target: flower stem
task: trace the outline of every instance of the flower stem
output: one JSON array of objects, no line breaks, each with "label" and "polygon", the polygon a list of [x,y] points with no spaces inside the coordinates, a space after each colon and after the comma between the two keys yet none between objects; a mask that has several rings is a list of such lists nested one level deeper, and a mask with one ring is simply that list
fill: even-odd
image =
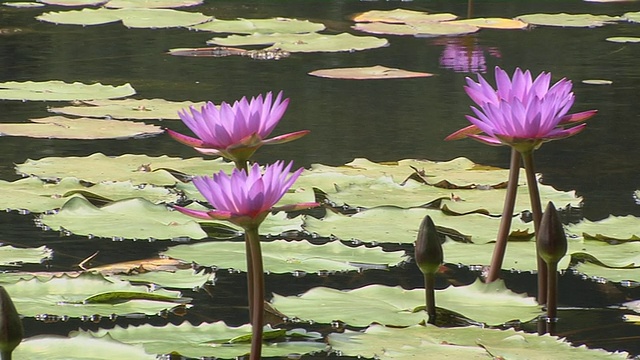
[{"label": "flower stem", "polygon": [[[534,229],[535,235],[537,240],[539,229],[542,217],[542,213],[540,197],[535,171],[533,156],[533,150],[521,152],[522,155],[526,173],[528,189],[529,189],[531,206],[533,215]],[[544,261],[536,251],[537,262],[538,292],[537,299],[539,304],[542,305],[546,303],[547,297],[547,269],[546,264]]]},{"label": "flower stem", "polygon": [[251,345],[250,360],[259,360],[261,356],[264,315],[264,286],[263,265],[258,227],[257,225],[245,228],[246,240],[250,247],[251,261],[251,273],[252,282],[248,285],[252,291],[250,293],[252,297],[250,298],[251,320],[252,330]]},{"label": "flower stem", "polygon": [[547,320],[546,329],[549,334],[554,335],[555,331],[555,326],[557,319],[557,284],[558,280],[557,271],[558,262],[547,262],[548,280],[548,293],[546,305],[547,309]]},{"label": "flower stem", "polygon": [[[247,292],[249,301],[248,303],[249,318],[251,322],[252,316],[252,301],[253,295],[252,262],[252,258],[251,251],[250,242],[247,235],[245,233],[245,252],[247,268]],[[248,161],[236,160],[234,161],[235,167],[239,170],[244,170],[247,174],[248,170]]]},{"label": "flower stem", "polygon": [[435,293],[435,273],[425,273],[424,276],[425,288],[425,292],[426,308],[428,316],[428,323],[435,325],[436,321],[436,316]]},{"label": "flower stem", "polygon": [[7,351],[9,350],[0,352],[0,360],[12,360],[12,351]]},{"label": "flower stem", "polygon": [[492,282],[498,279],[504,258],[514,210],[520,169],[520,153],[516,150],[512,148],[509,175],[507,187],[501,219],[496,241],[493,252],[492,259],[486,281]]}]

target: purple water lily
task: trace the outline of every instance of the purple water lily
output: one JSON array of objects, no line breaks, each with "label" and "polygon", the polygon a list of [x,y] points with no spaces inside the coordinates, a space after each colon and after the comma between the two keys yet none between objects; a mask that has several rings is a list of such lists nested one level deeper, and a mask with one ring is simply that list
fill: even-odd
[{"label": "purple water lily", "polygon": [[193,106],[178,113],[182,120],[197,137],[190,137],[167,129],[167,133],[176,140],[191,147],[204,154],[222,156],[238,163],[244,163],[262,145],[283,143],[291,141],[306,135],[309,131],[305,130],[287,134],[267,139],[286,111],[289,102],[289,98],[282,100],[282,91],[273,99],[272,93],[268,92],[264,97],[260,95],[249,100],[245,96],[231,105],[223,101],[219,106],[208,101],[199,111]]},{"label": "purple water lily", "polygon": [[544,142],[569,137],[583,130],[586,124],[578,124],[595,115],[596,109],[573,114],[567,114],[574,102],[571,81],[563,78],[550,87],[551,73],[543,72],[533,80],[530,71],[523,71],[517,68],[511,80],[504,70],[495,67],[495,76],[497,85],[495,90],[480,74],[477,82],[467,77],[466,92],[479,107],[470,107],[476,116],[465,116],[472,124],[448,136],[445,140],[451,140],[469,137],[490,145],[510,145],[521,151],[534,150]]},{"label": "purple water lily", "polygon": [[181,212],[197,218],[227,220],[240,226],[251,225],[259,225],[271,210],[291,210],[302,209],[317,206],[317,203],[305,203],[290,205],[274,208],[273,207],[284,195],[297,179],[303,170],[302,167],[291,174],[292,161],[286,167],[281,160],[269,166],[266,166],[262,174],[259,165],[255,164],[246,171],[235,168],[230,176],[222,171],[210,177],[204,176],[194,177],[193,182],[196,187],[214,209],[208,211],[194,210],[177,206],[174,207]]}]

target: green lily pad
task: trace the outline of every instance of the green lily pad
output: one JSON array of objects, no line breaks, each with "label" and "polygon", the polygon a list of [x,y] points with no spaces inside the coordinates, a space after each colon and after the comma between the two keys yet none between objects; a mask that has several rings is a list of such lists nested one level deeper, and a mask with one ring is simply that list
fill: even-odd
[{"label": "green lily pad", "polygon": [[101,5],[109,1],[107,0],[40,0],[38,1],[48,5],[65,6],[92,6]]},{"label": "green lily pad", "polygon": [[61,81],[51,80],[53,81],[39,82],[28,81],[26,82],[6,82],[0,83],[0,99],[5,100],[19,100],[24,101],[29,100],[52,101],[95,100],[93,99],[107,99],[127,97],[136,93],[129,83],[119,86],[103,85],[99,83],[89,85],[77,82],[73,83],[66,83]]},{"label": "green lily pad", "polygon": [[2,5],[15,8],[34,8],[47,6],[45,4],[36,2],[19,2],[15,1],[17,2],[6,2],[2,3]]},{"label": "green lily pad", "polygon": [[16,165],[16,171],[21,174],[38,177],[42,179],[55,181],[67,177],[74,177],[92,183],[97,183],[107,181],[113,181],[130,182],[135,185],[146,184],[152,184],[158,186],[174,186],[178,181],[168,170],[180,172],[189,175],[210,175],[221,170],[230,171],[234,168],[234,164],[225,162],[221,159],[207,160],[200,158],[192,158],[186,159],[166,156],[154,157],[143,155],[126,154],[118,157],[110,157],[100,153],[96,153],[86,157],[51,157],[34,160],[29,159],[22,164]]},{"label": "green lily pad", "polygon": [[[428,316],[426,312],[415,310],[424,306],[425,296],[424,289],[405,290],[400,287],[392,287],[380,285],[370,285],[357,289],[345,291],[321,287],[314,288],[299,296],[286,297],[275,294],[272,303],[275,308],[288,316],[323,323],[330,323],[336,320],[340,320],[351,326],[367,326],[373,323],[396,326],[408,326],[424,322]],[[436,290],[435,295],[437,305],[483,323],[495,325],[518,319],[527,321],[541,314],[541,310],[535,299],[514,293],[507,289],[502,281],[486,284],[478,280],[471,285],[456,287],[449,287],[443,290]]]},{"label": "green lily pad", "polygon": [[[391,207],[380,207],[370,209],[348,216],[339,214],[329,213],[322,219],[306,217],[303,226],[305,230],[324,236],[334,236],[343,240],[357,239],[365,242],[384,243],[400,243],[411,244],[415,241],[420,223],[425,216],[429,215],[440,230],[450,235],[461,237],[468,241],[479,244],[495,241],[499,225],[501,219],[478,214],[470,214],[462,216],[452,216],[446,215],[439,210],[417,208],[409,209],[402,209]],[[516,218],[512,222],[510,239],[519,240],[530,240],[533,236],[533,224],[523,222]],[[447,258],[445,253],[445,262]]]},{"label": "green lily pad", "polygon": [[36,248],[16,248],[8,245],[0,246],[0,265],[5,266],[19,266],[25,263],[34,263],[38,264],[50,258],[51,258],[53,251],[44,246]]},{"label": "green lily pad", "polygon": [[305,34],[263,34],[241,35],[234,35],[224,38],[213,38],[206,43],[225,46],[271,45],[267,50],[277,48],[281,50],[292,52],[328,52],[355,51],[382,47],[388,45],[388,40],[369,36],[355,36],[347,33],[343,33],[335,35],[312,33]]},{"label": "green lily pad", "polygon": [[277,17],[279,18],[261,19],[250,19],[222,20],[216,19],[212,21],[190,27],[190,29],[200,31],[207,31],[221,33],[252,34],[258,33],[263,34],[271,34],[275,33],[284,34],[295,34],[316,32],[324,30],[325,26],[321,23],[315,23],[308,20],[302,20]]},{"label": "green lily pad", "polygon": [[192,6],[200,5],[205,1],[201,0],[109,0],[105,5],[106,8],[166,8],[189,7]]},{"label": "green lily pad", "polygon": [[457,24],[463,24],[475,26],[480,28],[499,29],[522,29],[527,28],[528,24],[522,21],[514,19],[498,18],[472,18],[470,19],[456,20],[448,23]]},{"label": "green lily pad", "polygon": [[[233,341],[233,339],[250,336],[252,327],[248,324],[237,327],[229,327],[222,321],[209,324],[205,323],[195,326],[187,322],[177,325],[170,324],[160,327],[150,325],[132,326],[125,328],[118,326],[112,329],[101,329],[95,332],[74,332],[70,335],[80,337],[112,338],[127,344],[142,344],[147,352],[158,354],[176,353],[186,357],[193,358],[215,357],[221,359],[234,359],[250,352],[250,343]],[[264,336],[269,337],[271,333],[282,334],[280,341],[266,341],[262,347],[262,357],[285,357],[291,354],[302,354],[326,350],[326,344],[319,342],[298,340],[317,335],[309,334],[301,329],[295,329],[287,332],[279,329],[273,330],[266,326]],[[282,341],[288,337],[290,341]]]},{"label": "green lily pad", "polygon": [[604,39],[607,41],[619,43],[636,43],[640,42],[640,37],[630,37],[618,36],[616,37],[611,37]]},{"label": "green lily pad", "polygon": [[425,12],[416,11],[404,9],[396,9],[392,10],[373,10],[361,13],[353,17],[354,22],[375,22],[398,23],[405,23],[415,21],[425,21],[435,22],[453,20],[457,18],[456,15],[448,13],[438,13],[432,14]]},{"label": "green lily pad", "polygon": [[331,348],[347,356],[374,358],[383,360],[392,359],[407,359],[420,358],[427,354],[431,357],[441,359],[447,358],[476,360],[496,358],[503,359],[563,359],[572,360],[595,359],[625,359],[628,354],[623,352],[610,353],[603,350],[590,350],[584,346],[574,347],[569,343],[557,337],[546,335],[539,336],[510,329],[502,330],[473,327],[441,328],[428,324],[424,326],[413,326],[406,328],[391,328],[373,324],[363,332],[359,332],[348,330],[343,333],[332,333],[327,337]]},{"label": "green lily pad", "polygon": [[158,289],[152,292],[145,286],[133,286],[128,282],[112,278],[108,280],[98,275],[84,274],[77,277],[62,276],[43,281],[37,278],[15,282],[3,283],[3,275],[0,273],[0,282],[11,296],[16,307],[21,315],[31,317],[43,314],[74,317],[89,316],[93,315],[108,316],[115,314],[121,315],[137,313],[152,315],[164,310],[189,302],[189,298],[182,298],[179,292]]},{"label": "green lily pad", "polygon": [[[321,271],[347,271],[370,267],[385,268],[396,265],[403,260],[404,251],[384,252],[381,248],[351,247],[345,245],[338,241],[334,241],[323,245],[314,245],[304,241],[293,241],[277,240],[268,242],[262,242],[261,245],[265,271],[272,273],[292,273],[298,271],[313,273]],[[173,246],[166,251],[162,255],[202,265],[213,265],[219,268],[229,268],[246,271],[245,242],[216,241],[203,243]]]},{"label": "green lily pad", "polygon": [[575,14],[559,13],[557,14],[531,14],[518,16],[516,19],[532,25],[554,26],[563,27],[590,27],[590,28],[603,26],[621,20],[621,18],[617,16],[582,14]]},{"label": "green lily pad", "polygon": [[83,117],[148,120],[155,119],[179,120],[178,111],[193,106],[198,108],[205,104],[203,102],[195,103],[189,101],[179,102],[168,101],[163,99],[124,99],[122,100],[105,100],[83,101],[81,105],[49,108],[49,111],[55,113]]},{"label": "green lily pad", "polygon": [[357,67],[345,68],[323,69],[315,70],[308,73],[309,75],[326,78],[339,79],[354,79],[358,80],[371,79],[387,79],[406,78],[429,77],[434,74],[410,71],[394,68],[390,68],[379,65],[369,67]]},{"label": "green lily pad", "polygon": [[617,268],[605,267],[589,262],[583,262],[576,265],[573,269],[578,272],[583,274],[591,278],[602,279],[606,279],[606,280],[619,283],[625,281],[640,282],[640,265],[635,267],[625,268]]},{"label": "green lily pad", "polygon": [[196,273],[191,269],[182,269],[184,270],[166,271],[154,271],[139,273],[114,275],[106,276],[109,278],[113,277],[131,282],[136,284],[140,283],[151,284],[165,288],[182,289],[192,289],[202,287],[205,283],[213,281],[215,276],[214,274],[202,272],[200,273]]},{"label": "green lily pad", "polygon": [[[160,28],[185,27],[209,21],[213,18],[200,13],[179,11],[170,9],[128,8],[116,9],[109,9],[105,8],[91,9],[86,8],[81,10],[77,10],[43,13],[35,18],[39,20],[56,24],[77,25],[86,26],[104,24],[121,21],[126,27],[133,28]],[[92,98],[85,98],[88,100]]]},{"label": "green lily pad", "polygon": [[636,12],[628,12],[623,14],[622,17],[623,19],[631,22],[640,23],[640,11]]},{"label": "green lily pad", "polygon": [[0,136],[19,136],[37,138],[60,139],[120,139],[156,135],[164,132],[159,126],[150,125],[127,121],[109,120],[103,120],[84,118],[77,118],[73,119],[60,116],[51,116],[49,117],[29,120],[33,123],[4,123],[0,124]]},{"label": "green lily pad", "polygon": [[613,83],[611,80],[599,79],[585,79],[587,80],[583,80],[582,83],[592,85],[609,85]]},{"label": "green lily pad", "polygon": [[616,245],[612,245],[602,241],[588,240],[581,241],[569,241],[569,252],[575,260],[585,260],[589,262],[597,264],[604,267],[628,269],[640,267],[640,242],[633,242],[621,243]]},{"label": "green lily pad", "polygon": [[423,36],[450,36],[466,34],[477,32],[480,28],[475,26],[464,24],[457,24],[446,22],[425,21],[423,22],[414,21],[404,24],[380,22],[360,23],[356,23],[352,28],[359,31],[376,34],[404,35]]},{"label": "green lily pad", "polygon": [[135,345],[125,344],[107,337],[99,338],[93,338],[85,336],[69,338],[52,335],[42,335],[31,337],[23,340],[13,353],[14,359],[37,359],[60,360],[108,360],[117,359],[140,360],[153,360],[157,358],[155,354],[150,354],[146,353],[141,345]]},{"label": "green lily pad", "polygon": [[130,199],[114,202],[100,208],[93,205],[83,198],[76,197],[65,203],[58,213],[40,216],[42,223],[54,230],[61,231],[65,230],[77,235],[92,236],[111,238],[138,239],[156,239],[160,240],[187,237],[194,239],[201,239],[208,236],[193,219],[176,211],[171,211],[164,205],[156,205],[146,200],[139,198]]},{"label": "green lily pad", "polygon": [[585,219],[576,224],[572,224],[567,227],[567,232],[589,239],[593,239],[612,242],[640,241],[640,218],[635,217],[630,215],[626,216],[614,216],[612,215],[605,219],[597,221],[592,221]]}]

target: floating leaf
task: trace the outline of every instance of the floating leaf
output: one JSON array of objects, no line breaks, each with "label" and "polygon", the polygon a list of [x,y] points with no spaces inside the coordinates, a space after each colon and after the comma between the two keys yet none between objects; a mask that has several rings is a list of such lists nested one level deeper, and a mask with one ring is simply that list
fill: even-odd
[{"label": "floating leaf", "polygon": [[137,119],[141,120],[156,119],[166,119],[179,120],[178,111],[192,106],[199,108],[204,105],[204,102],[194,103],[189,101],[181,102],[174,102],[161,99],[125,99],[121,100],[105,100],[83,101],[81,105],[67,106],[58,108],[54,107],[49,109],[50,112],[61,114],[85,117],[107,118],[120,119]]},{"label": "floating leaf", "polygon": [[625,281],[640,283],[640,265],[632,268],[615,268],[605,267],[589,262],[583,262],[576,265],[573,270],[583,274],[591,278],[600,279],[606,279],[606,280],[619,283]]},{"label": "floating leaf", "polygon": [[[133,286],[128,282],[112,278],[107,280],[97,275],[86,274],[76,277],[62,276],[43,281],[37,278],[8,283],[4,284],[3,275],[0,274],[0,281],[10,294],[21,315],[31,317],[41,314],[76,317],[96,315],[107,316],[114,314],[122,315],[136,313],[142,313],[152,315],[175,306],[175,302],[183,303],[190,299],[182,298],[179,292],[158,289],[151,293],[146,286]],[[91,303],[82,303],[86,300],[99,295],[104,298],[110,296],[111,302]],[[151,296],[161,296],[151,300]],[[123,294],[130,294],[126,298]]]},{"label": "floating leaf", "polygon": [[103,99],[121,98],[135,94],[135,90],[128,84],[115,87],[110,85],[103,85],[99,83],[89,85],[77,82],[73,83],[66,83],[61,81],[51,80],[53,81],[39,82],[28,81],[26,82],[8,82],[0,83],[0,99],[7,100],[22,100],[65,101]]},{"label": "floating leaf", "polygon": [[0,266],[19,266],[25,263],[34,263],[38,264],[52,257],[52,250],[51,250],[44,246],[36,248],[16,248],[8,245],[0,246]]},{"label": "floating leaf", "polygon": [[5,2],[1,4],[8,7],[21,8],[32,8],[43,7],[46,5],[42,3],[32,2]]},{"label": "floating leaf", "polygon": [[640,11],[636,12],[629,12],[625,13],[622,15],[622,19],[626,20],[631,22],[640,23]]},{"label": "floating leaf", "polygon": [[430,21],[435,22],[453,20],[457,18],[457,16],[453,14],[447,13],[431,14],[424,12],[402,9],[395,9],[393,10],[372,10],[357,15],[352,19],[357,22],[375,22],[398,23],[405,23],[413,21]]},{"label": "floating leaf", "polygon": [[81,10],[76,10],[44,13],[36,17],[38,20],[57,24],[78,25],[86,26],[103,24],[122,21],[123,25],[132,28],[158,28],[185,27],[209,21],[213,18],[200,13],[179,11],[170,9],[125,8],[121,9],[109,9],[105,8],[91,9],[86,8]]},{"label": "floating leaf", "polygon": [[64,6],[94,6],[104,4],[110,0],[38,0],[45,4],[51,5]]},{"label": "floating leaf", "polygon": [[532,25],[557,26],[560,27],[599,27],[622,19],[616,16],[584,14],[572,14],[560,13],[558,14],[531,14],[518,16],[516,19]]},{"label": "floating leaf", "polygon": [[290,56],[290,52],[276,48],[247,50],[238,48],[228,47],[207,47],[205,48],[176,48],[168,50],[168,54],[175,56],[206,57],[216,57],[237,56],[241,56],[259,60],[279,60]]},{"label": "floating leaf", "polygon": [[452,36],[473,33],[478,31],[480,27],[464,24],[455,24],[447,22],[437,22],[429,21],[421,22],[415,21],[404,24],[387,23],[383,22],[359,23],[355,24],[352,28],[361,31],[369,33],[378,34],[403,35],[426,36]]},{"label": "floating leaf", "polygon": [[623,352],[610,353],[600,349],[592,350],[583,346],[575,347],[559,338],[548,335],[539,336],[510,329],[504,330],[470,327],[443,328],[428,324],[424,326],[413,326],[406,328],[395,328],[373,325],[362,332],[347,330],[343,333],[331,333],[327,338],[332,348],[347,356],[373,358],[384,360],[393,359],[407,359],[420,358],[427,354],[431,357],[441,359],[450,358],[476,360],[487,359],[551,359],[558,358],[570,360],[597,359],[625,359],[628,354]]},{"label": "floating leaf", "polygon": [[191,269],[187,269],[183,270],[177,270],[172,272],[168,271],[157,271],[125,275],[118,275],[114,277],[138,284],[143,283],[150,284],[164,288],[183,289],[189,289],[189,290],[201,287],[208,282],[212,282],[215,277],[215,273],[207,273],[203,271],[198,273]]},{"label": "floating leaf", "polygon": [[586,239],[594,239],[613,242],[626,241],[636,241],[640,240],[640,219],[631,215],[619,217],[612,215],[605,219],[593,222],[584,218],[579,224],[572,224],[567,227],[567,232],[572,233],[578,236],[582,236]]},{"label": "floating leaf", "polygon": [[306,34],[263,34],[241,35],[234,35],[224,38],[214,38],[206,42],[212,44],[226,46],[269,45],[273,45],[269,49],[277,49],[293,52],[326,52],[355,51],[382,47],[388,45],[388,40],[369,36],[356,36],[346,33],[334,35],[311,33]]},{"label": "floating leaf", "polygon": [[320,23],[314,23],[307,20],[302,20],[278,17],[279,18],[261,19],[250,19],[222,20],[216,19],[212,21],[194,26],[190,28],[194,30],[224,33],[253,34],[257,33],[264,34],[271,34],[275,33],[284,34],[295,34],[316,32],[324,30],[325,26]]},{"label": "floating leaf", "polygon": [[141,345],[137,344],[133,345],[120,342],[107,337],[99,338],[101,339],[86,337],[88,336],[68,338],[55,335],[42,335],[31,337],[23,340],[13,353],[13,357],[17,359],[36,359],[59,360],[108,360],[117,359],[140,360],[152,360],[157,359],[156,354],[147,354]]},{"label": "floating leaf", "polygon": [[604,39],[607,41],[619,43],[636,43],[640,42],[640,37],[627,37],[619,36],[617,37],[611,37]]},{"label": "floating leaf", "polygon": [[118,139],[147,136],[159,134],[164,131],[158,126],[144,124],[127,121],[91,119],[87,118],[75,118],[73,119],[60,116],[51,116],[49,117],[29,120],[33,123],[4,123],[0,124],[0,135],[5,136],[20,136],[36,138],[63,139]]},{"label": "floating leaf", "polygon": [[166,8],[187,7],[199,5],[203,3],[203,0],[109,0],[105,5],[106,8]]},{"label": "floating leaf", "polygon": [[[234,359],[250,352],[250,344],[246,342],[232,342],[234,338],[245,337],[251,334],[251,325],[243,325],[239,327],[229,327],[224,322],[220,321],[211,324],[203,323],[197,326],[191,325],[188,321],[178,325],[168,324],[161,327],[149,325],[131,326],[125,328],[118,326],[112,329],[101,329],[95,332],[73,332],[71,336],[85,337],[110,338],[115,339],[126,344],[142,344],[147,352],[158,354],[176,353],[185,357],[194,358],[212,357],[222,359]],[[295,329],[285,333],[280,341],[269,341],[264,343],[262,347],[262,357],[285,357],[291,354],[302,354],[325,350],[326,346],[323,342],[301,341],[297,339],[308,337],[318,337],[314,334],[309,334],[300,329]],[[264,336],[268,337],[271,332],[283,333],[280,329],[273,330],[266,326]]]},{"label": "floating leaf", "polygon": [[[366,210],[350,216],[331,213],[319,220],[311,217],[306,217],[303,227],[308,231],[323,236],[335,236],[340,239],[345,240],[357,239],[366,242],[411,244],[415,241],[421,220],[427,215],[431,216],[433,221],[442,231],[459,238],[479,244],[495,241],[500,219],[478,214],[472,214],[461,216],[449,216],[444,214],[439,210],[419,209],[401,209],[390,207],[380,207]],[[528,240],[533,236],[533,224],[514,219],[511,227],[512,231],[510,235],[513,239]],[[447,261],[447,256],[445,252],[445,261]]]},{"label": "floating leaf", "polygon": [[433,74],[420,72],[416,72],[376,65],[377,66],[365,67],[344,68],[326,69],[316,70],[309,73],[309,75],[326,78],[349,79],[356,79],[360,80],[365,79],[381,79],[404,78],[426,77],[433,76]]},{"label": "floating leaf", "polygon": [[[351,247],[345,245],[338,241],[334,241],[323,245],[313,245],[305,241],[295,241],[275,240],[277,241],[262,242],[262,254],[265,271],[272,273],[291,273],[297,271],[312,273],[323,271],[346,271],[369,267],[384,268],[395,265],[403,260],[404,251],[384,252],[381,248]],[[214,241],[210,242],[175,246],[164,252],[163,255],[203,265],[211,265],[222,268],[246,271],[245,242]]]},{"label": "floating leaf", "polygon": [[522,21],[513,19],[499,18],[474,18],[470,19],[457,20],[448,22],[454,24],[463,24],[475,26],[480,28],[499,29],[522,29],[527,28],[528,24]]},{"label": "floating leaf", "polygon": [[597,79],[586,79],[588,80],[583,80],[582,83],[592,85],[609,85],[613,83],[611,80]]},{"label": "floating leaf", "polygon": [[34,160],[29,159],[22,164],[16,165],[16,171],[21,174],[25,174],[38,177],[47,180],[57,180],[67,177],[72,177],[92,183],[97,183],[105,181],[115,181],[130,182],[135,185],[146,184],[151,184],[159,186],[174,186],[178,180],[170,174],[177,171],[189,175],[210,175],[221,170],[230,171],[234,168],[234,164],[225,162],[221,159],[211,160],[204,160],[200,158],[192,158],[186,159],[166,156],[154,157],[143,155],[126,154],[118,157],[110,157],[100,153],[96,153],[86,157],[51,157]]},{"label": "floating leaf", "polygon": [[154,258],[115,263],[93,267],[86,269],[87,272],[94,272],[106,275],[116,275],[125,274],[144,273],[156,271],[165,271],[172,272],[185,269],[192,269],[190,264],[180,260],[167,257],[163,257],[161,258]]},{"label": "floating leaf", "polygon": [[[290,296],[286,297],[275,294],[272,303],[275,308],[288,316],[323,323],[330,323],[336,320],[340,320],[351,326],[366,326],[372,323],[397,326],[407,326],[417,324],[426,320],[427,314],[423,311],[414,311],[424,304],[424,289],[405,290],[400,287],[392,287],[380,285],[369,285],[358,289],[344,291],[321,287],[314,288],[299,296]],[[527,321],[542,313],[534,298],[514,293],[507,289],[502,281],[485,284],[478,280],[471,285],[456,287],[451,286],[443,290],[435,290],[436,302],[439,306],[463,315],[474,320],[489,324],[500,324],[517,319]]]}]

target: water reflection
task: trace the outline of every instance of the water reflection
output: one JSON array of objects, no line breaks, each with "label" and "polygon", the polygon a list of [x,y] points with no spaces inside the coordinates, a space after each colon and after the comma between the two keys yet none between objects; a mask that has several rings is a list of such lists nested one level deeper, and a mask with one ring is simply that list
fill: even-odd
[{"label": "water reflection", "polygon": [[496,47],[485,47],[478,45],[476,37],[471,36],[456,38],[444,38],[435,40],[433,45],[444,45],[444,48],[439,58],[439,63],[441,68],[448,69],[461,73],[486,73],[487,69],[487,61],[485,53],[491,57],[498,58],[502,57],[500,50]]}]

